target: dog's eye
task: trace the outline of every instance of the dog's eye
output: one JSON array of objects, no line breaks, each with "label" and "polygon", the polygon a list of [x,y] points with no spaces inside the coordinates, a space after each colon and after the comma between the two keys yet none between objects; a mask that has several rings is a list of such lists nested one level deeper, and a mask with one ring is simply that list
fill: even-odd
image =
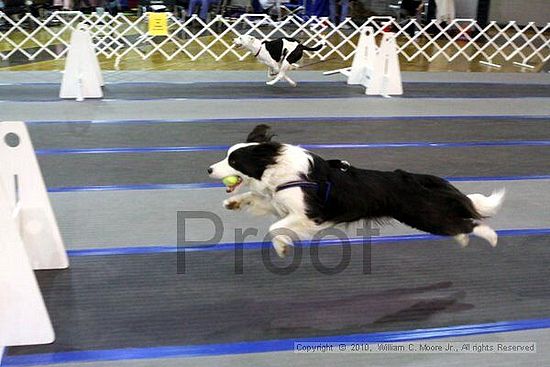
[{"label": "dog's eye", "polygon": [[231,165],[233,165],[237,162],[233,159],[229,161],[230,166]]}]

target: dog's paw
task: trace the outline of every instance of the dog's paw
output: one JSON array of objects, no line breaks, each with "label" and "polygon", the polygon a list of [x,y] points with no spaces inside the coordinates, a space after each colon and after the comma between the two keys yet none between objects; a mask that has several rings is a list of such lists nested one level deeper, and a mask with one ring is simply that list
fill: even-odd
[{"label": "dog's paw", "polygon": [[223,206],[224,208],[230,210],[237,210],[241,209],[241,201],[232,199],[226,199],[225,201],[224,199]]},{"label": "dog's paw", "polygon": [[297,85],[297,83],[293,81],[289,81],[289,83],[292,87],[296,87]]},{"label": "dog's paw", "polygon": [[496,232],[491,228],[487,225],[483,224],[476,226],[473,231],[474,235],[484,239],[493,247],[496,247],[497,245],[498,240],[498,236]]},{"label": "dog's paw", "polygon": [[267,81],[266,84],[271,86],[272,85],[273,85],[278,81],[275,79],[269,81]]},{"label": "dog's paw", "polygon": [[232,210],[239,210],[243,209],[252,205],[252,201],[247,197],[246,196],[242,197],[235,197],[229,198],[223,201],[223,206],[225,209]]},{"label": "dog's paw", "polygon": [[462,248],[467,247],[469,243],[469,238],[468,234],[460,234],[453,237],[459,243]]},{"label": "dog's paw", "polygon": [[284,258],[288,255],[290,246],[286,244],[276,244],[274,243],[273,245],[275,250],[277,254],[280,258]]},{"label": "dog's paw", "polygon": [[291,241],[283,236],[279,236],[272,240],[272,242],[273,246],[277,254],[280,258],[284,258],[289,254],[290,250],[290,246],[292,246],[292,245]]}]

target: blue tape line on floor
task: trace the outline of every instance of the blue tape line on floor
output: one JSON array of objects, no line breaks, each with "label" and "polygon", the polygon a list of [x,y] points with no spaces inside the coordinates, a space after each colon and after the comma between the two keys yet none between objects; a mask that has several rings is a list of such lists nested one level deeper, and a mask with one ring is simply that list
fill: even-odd
[{"label": "blue tape line on floor", "polygon": [[238,354],[261,353],[279,351],[293,351],[295,342],[309,343],[313,342],[328,343],[390,343],[465,336],[550,328],[550,319],[534,319],[443,327],[435,328],[347,335],[259,341],[222,344],[174,346],[104,350],[91,350],[12,356],[6,356],[1,366],[25,366],[66,363],[131,360],[135,359],[183,358]]},{"label": "blue tape line on floor", "polygon": [[[238,246],[242,246],[243,250],[261,249],[264,246],[272,246],[267,242],[248,242],[240,244],[228,243],[224,243],[200,246],[182,246],[180,247],[172,245],[160,246],[146,246],[124,247],[102,248],[72,249],[67,251],[70,257],[95,256],[129,255],[159,253],[173,253],[179,251],[191,252],[232,251]],[[365,244],[374,245],[389,243],[445,239],[449,237],[430,235],[432,234],[412,234],[410,235],[382,236],[375,236],[368,238],[351,238],[345,242],[351,245],[361,245]],[[536,228],[534,229],[510,229],[498,230],[497,233],[502,237],[550,235],[550,228]],[[313,245],[322,246],[335,246],[342,245],[342,241],[336,239],[320,240],[314,243],[305,242],[295,244],[299,246],[306,247]]]},{"label": "blue tape line on floor", "polygon": [[[48,192],[53,193],[76,192],[103,191],[122,191],[145,190],[174,190],[203,189],[220,188],[225,187],[222,183],[214,182],[207,182],[205,183],[161,184],[146,184],[124,185],[105,185],[54,187],[48,188]],[[443,177],[453,182],[465,182],[502,181],[544,180],[550,180],[550,175],[526,175],[524,176],[472,176],[450,177]]]},{"label": "blue tape line on floor", "polygon": [[[467,142],[398,142],[376,143],[320,144],[304,144],[298,145],[306,149],[314,150],[317,149],[369,149],[392,148],[450,148],[473,147],[491,147],[514,146],[550,146],[550,140],[516,140],[514,141],[489,141]],[[121,147],[99,148],[78,148],[56,149],[39,149],[35,150],[36,154],[40,156],[63,155],[98,154],[117,154],[140,153],[202,152],[203,151],[225,151],[230,147],[227,145],[218,145],[214,146],[191,146],[145,147]]]}]

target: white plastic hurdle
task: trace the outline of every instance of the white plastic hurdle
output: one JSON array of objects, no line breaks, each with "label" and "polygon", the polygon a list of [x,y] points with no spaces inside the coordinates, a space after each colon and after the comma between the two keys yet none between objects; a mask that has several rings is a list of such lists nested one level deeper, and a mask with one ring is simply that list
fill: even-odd
[{"label": "white plastic hurdle", "polygon": [[55,334],[33,271],[45,269],[63,269],[69,266],[68,259],[47,193],[43,179],[28,132],[23,122],[0,122],[0,350],[7,346],[13,346],[52,343],[55,339]]},{"label": "white plastic hurdle", "polygon": [[366,95],[380,95],[384,96],[397,95],[402,95],[403,92],[400,68],[395,37],[394,33],[384,33],[381,43],[377,53],[373,74],[366,86]]},{"label": "white plastic hurdle", "polygon": [[[375,65],[377,49],[374,37],[374,31],[372,27],[366,27],[366,29],[361,32],[357,47],[348,76],[347,84],[352,85],[362,84],[363,85],[368,84],[369,79],[373,76]],[[345,76],[347,74],[343,72]]]},{"label": "white plastic hurdle", "polygon": [[102,98],[103,94],[102,87],[104,83],[101,71],[92,40],[88,27],[81,23],[72,33],[69,49],[67,56],[59,97],[75,99],[82,102],[85,98]]},{"label": "white plastic hurdle", "polygon": [[323,72],[323,75],[331,75],[340,73],[347,77],[347,84],[352,85],[363,84],[367,84],[373,73],[377,54],[377,49],[372,26],[364,28],[366,29],[361,30],[358,43],[354,55],[352,62],[352,66],[347,68],[337,69]]},{"label": "white plastic hurdle", "polygon": [[380,47],[376,46],[373,29],[368,26],[361,34],[354,56],[351,67],[347,68],[328,71],[322,74],[329,75],[340,73],[347,77],[347,84],[351,85],[355,85],[359,84],[365,86],[367,95],[381,95],[385,97],[392,95],[402,95],[403,91],[397,46],[394,33],[384,32]]}]

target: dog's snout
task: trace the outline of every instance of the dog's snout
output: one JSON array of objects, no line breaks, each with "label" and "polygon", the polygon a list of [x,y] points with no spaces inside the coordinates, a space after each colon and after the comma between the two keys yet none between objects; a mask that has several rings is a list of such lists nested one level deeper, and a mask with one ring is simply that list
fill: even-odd
[{"label": "dog's snout", "polygon": [[212,174],[213,170],[212,167],[209,167],[207,170],[208,174]]}]

